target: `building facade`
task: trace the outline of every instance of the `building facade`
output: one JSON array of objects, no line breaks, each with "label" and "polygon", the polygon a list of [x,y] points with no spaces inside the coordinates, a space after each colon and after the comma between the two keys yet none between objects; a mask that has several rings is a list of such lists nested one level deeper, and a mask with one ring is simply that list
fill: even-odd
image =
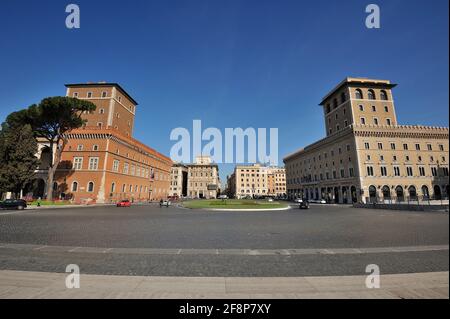
[{"label": "building facade", "polygon": [[278,197],[284,197],[287,195],[286,192],[286,175],[285,168],[271,167],[270,166],[267,170],[268,194],[269,196]]},{"label": "building facade", "polygon": [[174,164],[171,170],[171,181],[170,185],[169,196],[186,197],[188,193],[187,187],[188,181],[188,169],[185,165],[177,163],[175,164]]},{"label": "building facade", "polygon": [[220,192],[220,185],[219,170],[218,165],[212,162],[210,157],[206,156],[197,156],[195,163],[187,165],[188,171],[187,193],[189,197],[196,198],[201,198],[212,199],[217,198]]},{"label": "building facade", "polygon": [[325,96],[320,104],[323,108],[326,132],[326,137],[284,158],[288,196],[312,199],[325,199],[330,202],[343,203],[385,201],[402,201],[424,199],[441,199],[449,196],[449,166],[448,162],[449,142],[449,128],[414,125],[398,125],[392,90],[396,85],[386,80],[378,80],[362,78],[347,78]]},{"label": "building facade", "polygon": [[268,172],[267,167],[257,164],[253,165],[240,165],[236,166],[235,171],[235,182],[236,198],[239,198],[266,196],[268,195]]},{"label": "building facade", "polygon": [[[87,121],[82,128],[70,131],[66,136],[67,143],[62,154],[62,158],[55,175],[54,189],[56,198],[71,200],[78,203],[94,202],[101,203],[115,202],[121,199],[128,199],[134,201],[142,201],[157,200],[168,197],[170,182],[170,169],[173,163],[169,158],[140,142],[132,137],[137,103],[118,83],[103,83],[67,84],[67,96],[90,101],[97,106],[95,111],[81,115]],[[35,192],[40,197],[44,196],[47,171],[50,157],[48,153],[52,152],[44,142],[39,145],[39,153],[42,163],[38,171],[37,186]]]}]

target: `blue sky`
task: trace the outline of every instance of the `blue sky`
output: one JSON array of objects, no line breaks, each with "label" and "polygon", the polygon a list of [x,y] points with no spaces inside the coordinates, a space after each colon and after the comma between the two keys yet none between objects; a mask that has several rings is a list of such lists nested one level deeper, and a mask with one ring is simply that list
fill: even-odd
[{"label": "blue sky", "polygon": [[[174,127],[192,128],[192,119],[201,119],[204,127],[216,127],[222,130],[227,127],[279,128],[279,158],[325,136],[322,112],[318,104],[326,93],[346,76],[358,76],[388,79],[399,84],[394,93],[399,123],[448,126],[449,104],[448,0],[391,0],[385,1],[337,0],[293,1],[279,0],[165,0],[95,1],[91,0],[55,1],[31,1],[2,0],[0,7],[0,67],[2,75],[0,79],[0,121],[11,112],[40,101],[44,96],[65,95],[64,83],[99,81],[119,82],[139,102],[134,137],[168,155],[173,144],[168,137]],[[381,7],[381,30],[365,29],[365,6],[375,2]],[[81,10],[81,28],[76,30],[65,29],[65,6],[71,2],[79,5]],[[223,165],[221,169],[222,180],[232,169],[232,165]]]}]

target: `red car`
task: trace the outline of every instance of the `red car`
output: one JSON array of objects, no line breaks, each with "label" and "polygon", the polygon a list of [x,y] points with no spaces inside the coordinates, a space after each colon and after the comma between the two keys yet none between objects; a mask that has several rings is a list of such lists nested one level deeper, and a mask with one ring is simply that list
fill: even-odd
[{"label": "red car", "polygon": [[131,202],[128,200],[122,200],[115,205],[118,207],[129,207],[131,206]]}]

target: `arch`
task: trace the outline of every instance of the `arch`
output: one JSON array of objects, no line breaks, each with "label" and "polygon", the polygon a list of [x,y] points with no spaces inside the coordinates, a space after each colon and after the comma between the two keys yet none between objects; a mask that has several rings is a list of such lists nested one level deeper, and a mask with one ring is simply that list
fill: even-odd
[{"label": "arch", "polygon": [[401,186],[397,186],[395,189],[397,200],[398,201],[404,201],[404,194],[403,187]]},{"label": "arch", "polygon": [[434,199],[439,200],[443,199],[442,198],[441,187],[439,185],[435,185],[433,188],[434,192]]},{"label": "arch", "polygon": [[355,95],[356,99],[363,99],[364,97],[361,89],[356,89],[355,91]]},{"label": "arch", "polygon": [[386,101],[388,100],[388,96],[386,91],[385,90],[381,90],[380,92],[380,96],[381,100],[385,100]]},{"label": "arch", "polygon": [[374,203],[372,202],[376,202],[377,196],[377,194],[376,187],[372,185],[370,186],[369,187],[369,202]]},{"label": "arch", "polygon": [[425,199],[429,199],[430,197],[430,195],[428,187],[425,185],[424,184],[421,188],[423,197]]},{"label": "arch", "polygon": [[368,99],[373,100],[377,99],[376,98],[375,92],[371,89],[369,90],[368,91]]},{"label": "arch", "polygon": [[348,203],[348,187],[344,186],[342,188],[342,193],[343,203],[346,204]]},{"label": "arch", "polygon": [[351,186],[351,194],[352,202],[355,203],[358,201],[357,195],[357,191],[355,186]]},{"label": "arch", "polygon": [[75,180],[72,184],[71,191],[73,192],[77,192],[78,188],[78,182],[76,181]]},{"label": "arch", "polygon": [[417,191],[415,186],[411,185],[408,189],[409,197],[412,200],[416,200],[417,198]]},{"label": "arch", "polygon": [[333,101],[333,107],[335,110],[338,106],[338,102],[337,98],[334,98]]},{"label": "arch", "polygon": [[389,186],[386,185],[382,187],[382,192],[384,201],[385,200],[390,200],[391,198],[391,194]]},{"label": "arch", "polygon": [[339,203],[339,189],[340,188],[336,187],[334,189],[334,201],[335,203]]},{"label": "arch", "polygon": [[90,182],[88,182],[87,188],[87,192],[93,192],[94,190],[94,184],[91,180]]}]

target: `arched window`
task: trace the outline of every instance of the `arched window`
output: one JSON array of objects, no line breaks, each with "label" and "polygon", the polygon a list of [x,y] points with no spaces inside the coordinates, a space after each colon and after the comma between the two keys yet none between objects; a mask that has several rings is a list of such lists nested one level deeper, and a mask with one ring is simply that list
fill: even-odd
[{"label": "arched window", "polygon": [[114,181],[111,185],[111,193],[114,193],[115,189],[115,185]]},{"label": "arched window", "polygon": [[376,187],[372,185],[372,186],[369,187],[369,194],[370,202],[375,202],[377,197]]},{"label": "arched window", "polygon": [[356,99],[363,99],[363,94],[361,90],[360,89],[356,89],[355,94]]},{"label": "arched window", "polygon": [[376,93],[372,90],[369,90],[368,93],[368,99],[373,100],[375,100],[376,99],[375,94]]},{"label": "arched window", "polygon": [[77,192],[78,188],[78,181],[77,183],[76,181],[72,183],[72,192]]},{"label": "arched window", "polygon": [[422,194],[424,198],[425,199],[429,199],[429,190],[427,186],[425,185],[423,185],[422,188]]},{"label": "arched window", "polygon": [[396,196],[398,201],[404,201],[404,195],[403,188],[401,186],[397,186],[395,190],[396,192]]},{"label": "arched window", "polygon": [[342,92],[341,95],[341,103],[344,103],[346,100],[347,99],[346,96],[345,92]]},{"label": "arched window", "polygon": [[385,90],[381,90],[380,92],[380,96],[381,100],[388,100],[388,96],[386,91]]},{"label": "arched window", "polygon": [[408,189],[410,199],[416,199],[417,197],[416,187],[414,186],[410,186]]},{"label": "arched window", "polygon": [[385,199],[386,201],[386,199],[390,199],[391,197],[390,189],[389,186],[383,186],[382,191],[384,200]]},{"label": "arched window", "polygon": [[434,199],[439,200],[443,199],[442,198],[442,195],[440,186],[439,185],[435,185],[434,188]]},{"label": "arched window", "polygon": [[94,190],[94,184],[93,182],[89,182],[88,184],[87,191],[89,192],[93,192]]}]

